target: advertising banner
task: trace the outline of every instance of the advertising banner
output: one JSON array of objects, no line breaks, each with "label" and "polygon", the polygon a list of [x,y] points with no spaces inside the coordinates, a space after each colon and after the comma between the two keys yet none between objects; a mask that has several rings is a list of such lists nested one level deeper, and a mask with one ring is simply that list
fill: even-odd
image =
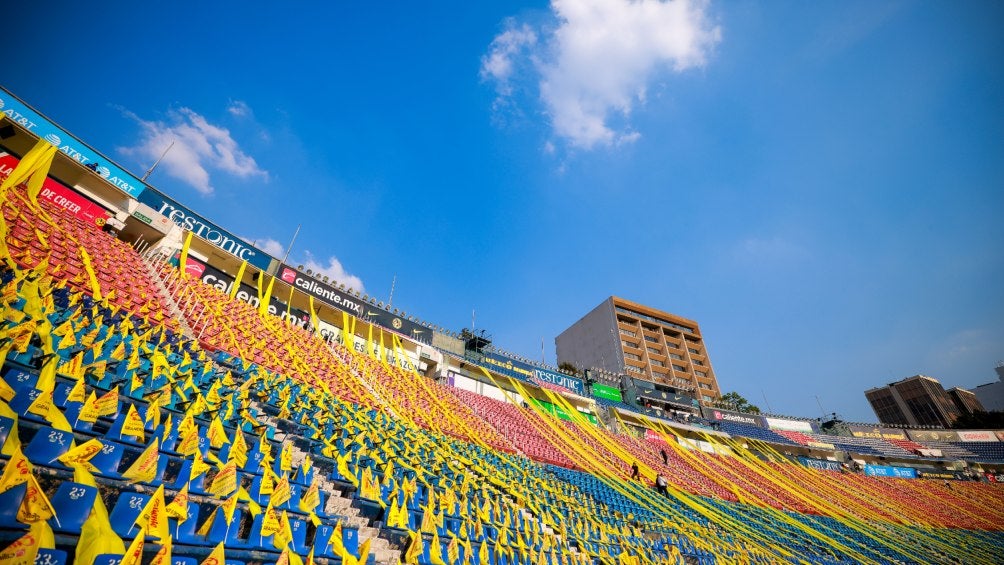
[{"label": "advertising banner", "polygon": [[908,438],[905,432],[900,429],[884,428],[879,426],[849,425],[848,427],[853,437],[860,438],[887,439],[907,440]]},{"label": "advertising banner", "polygon": [[575,377],[542,369],[537,368],[534,375],[538,380],[566,388],[580,395],[584,393],[584,387],[582,381]]},{"label": "advertising banner", "polygon": [[592,392],[595,397],[622,403],[623,400],[620,389],[604,385],[595,382],[592,386]]},{"label": "advertising banner", "polygon": [[528,380],[534,376],[535,368],[529,365],[502,355],[494,353],[485,353],[483,357],[482,364],[487,368],[501,374],[523,380]]},{"label": "advertising banner", "polygon": [[766,417],[765,419],[768,427],[773,430],[792,431],[806,433],[812,433],[814,431],[810,422],[804,421]]},{"label": "advertising banner", "polygon": [[951,442],[958,441],[958,435],[955,431],[949,430],[913,430],[906,430],[910,439],[916,442],[926,442],[930,441],[945,442]]},{"label": "advertising banner", "polygon": [[107,182],[132,197],[137,197],[144,191],[145,185],[141,181],[99,155],[85,144],[37,113],[4,89],[0,88],[0,109],[10,120],[38,137],[55,145],[60,151],[81,164],[95,167],[95,171]]},{"label": "advertising banner", "polygon": [[967,480],[966,474],[960,471],[938,469],[918,469],[917,472],[919,477],[924,479],[945,480]]},{"label": "advertising banner", "polygon": [[960,430],[956,432],[962,442],[995,442],[999,441],[997,436],[993,431],[981,430]]},{"label": "advertising banner", "polygon": [[865,474],[871,476],[905,478],[917,478],[917,473],[916,469],[908,467],[897,467],[891,466],[866,464],[864,468]]},{"label": "advertising banner", "polygon": [[365,302],[360,298],[331,286],[288,265],[284,264],[279,267],[278,278],[327,305],[349,313],[363,321],[388,329],[420,342],[431,344],[432,338],[431,330],[400,316],[395,315],[388,311]]},{"label": "advertising banner", "polygon": [[665,444],[666,442],[664,438],[658,433],[653,430],[649,429],[645,429],[644,435],[644,439],[651,442]]},{"label": "advertising banner", "polygon": [[[83,220],[93,227],[101,228],[110,217],[110,213],[102,207],[95,204],[82,195],[51,178],[47,177],[44,181],[39,195],[39,199],[46,200],[67,211],[74,216]],[[21,160],[17,157],[4,151],[0,151],[0,178],[6,179]]]},{"label": "advertising banner", "polygon": [[766,427],[764,419],[762,416],[731,411],[713,408],[703,408],[706,418],[720,421],[736,423],[761,427]]},{"label": "advertising banner", "polygon": [[[234,283],[234,278],[215,268],[193,258],[189,256],[186,260],[186,273],[190,276],[199,278],[203,283],[213,287],[222,292],[229,293]],[[292,307],[286,315],[287,305],[274,296],[270,299],[268,309],[269,313],[282,319],[287,320],[303,328],[310,328],[310,314]],[[236,298],[257,307],[259,301],[256,288],[246,284],[241,284],[237,293]]]},{"label": "advertising banner", "polygon": [[984,475],[989,482],[996,483],[1004,483],[1004,472],[985,472]]},{"label": "advertising banner", "polygon": [[229,253],[262,270],[267,270],[272,258],[263,252],[212,223],[176,202],[152,189],[148,189],[139,195],[138,200],[160,214],[165,216],[177,225]]},{"label": "advertising banner", "polygon": [[831,450],[835,449],[835,445],[831,443],[815,441],[808,441],[806,445],[812,448],[823,449],[827,449]]},{"label": "advertising banner", "polygon": [[811,458],[802,456],[798,456],[798,461],[805,466],[813,469],[839,472],[841,470],[841,466],[839,462],[821,459]]}]

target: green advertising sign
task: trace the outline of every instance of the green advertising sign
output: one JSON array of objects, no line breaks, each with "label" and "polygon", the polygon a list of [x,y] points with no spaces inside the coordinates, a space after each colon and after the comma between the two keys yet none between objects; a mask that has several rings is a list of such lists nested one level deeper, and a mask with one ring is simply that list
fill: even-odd
[{"label": "green advertising sign", "polygon": [[596,397],[618,402],[623,401],[620,389],[596,383],[595,382],[592,386],[593,395]]}]

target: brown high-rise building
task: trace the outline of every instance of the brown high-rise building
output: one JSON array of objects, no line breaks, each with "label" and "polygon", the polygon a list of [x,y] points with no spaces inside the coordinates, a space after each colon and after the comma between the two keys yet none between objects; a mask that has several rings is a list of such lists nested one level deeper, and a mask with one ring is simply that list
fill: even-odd
[{"label": "brown high-rise building", "polygon": [[888,385],[868,390],[865,394],[881,423],[916,426],[924,425],[949,428],[961,414],[951,397],[937,380],[923,375],[917,375]]},{"label": "brown high-rise building", "polygon": [[974,393],[968,390],[957,387],[953,387],[946,392],[961,414],[971,414],[985,411],[984,407],[980,401]]},{"label": "brown high-rise building", "polygon": [[716,400],[720,395],[720,390],[697,322],[619,298],[611,296],[555,338],[558,363],[569,363],[581,369],[599,368],[686,391],[704,403]]}]

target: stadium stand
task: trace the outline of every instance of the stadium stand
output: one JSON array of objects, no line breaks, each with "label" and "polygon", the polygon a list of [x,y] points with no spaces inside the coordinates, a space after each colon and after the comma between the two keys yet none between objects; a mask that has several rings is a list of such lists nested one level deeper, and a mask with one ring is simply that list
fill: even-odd
[{"label": "stadium stand", "polygon": [[[611,410],[612,425],[590,421],[551,386],[537,390],[568,419],[557,418],[533,403],[502,402],[448,386],[392,363],[371,346],[373,327],[344,314],[342,332],[368,336],[364,353],[268,314],[152,258],[147,261],[128,246],[33,198],[31,181],[0,188],[2,250],[2,383],[0,387],[0,544],[5,558],[17,563],[207,564],[282,563],[411,563],[427,565],[730,563],[996,563],[1004,552],[1004,489],[992,483],[872,477],[802,465],[785,453],[815,438],[857,454],[913,456],[909,449],[885,441],[776,432],[755,426],[722,421],[722,435],[674,427],[671,422],[651,420],[643,437]],[[1001,446],[971,442],[964,449],[974,459],[1002,458]],[[522,382],[502,383],[485,370],[485,378],[514,398],[533,398]],[[665,496],[651,487],[657,474],[669,480]],[[386,334],[396,352],[401,346],[398,335]]]}]

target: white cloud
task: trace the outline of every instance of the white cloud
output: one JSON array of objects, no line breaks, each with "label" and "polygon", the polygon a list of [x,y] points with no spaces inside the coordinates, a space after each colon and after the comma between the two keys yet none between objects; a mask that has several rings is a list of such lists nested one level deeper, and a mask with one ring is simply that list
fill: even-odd
[{"label": "white cloud", "polygon": [[252,111],[248,104],[243,101],[237,100],[232,100],[226,110],[232,115],[236,117],[244,117],[252,115]]},{"label": "white cloud", "polygon": [[649,85],[660,71],[671,70],[677,72],[704,65],[708,54],[721,38],[721,29],[710,21],[707,0],[551,0],[552,24],[536,28],[507,19],[506,29],[493,40],[488,53],[482,58],[481,77],[494,82],[498,96],[495,106],[500,108],[514,93],[513,81],[518,69],[529,68],[555,135],[574,147],[584,149],[630,143],[641,136],[629,126],[617,127],[610,124],[611,118],[627,120],[635,103],[644,103]]},{"label": "white cloud", "polygon": [[248,241],[252,241],[256,247],[274,257],[281,259],[285,252],[285,246],[276,240],[271,238],[256,239],[248,238],[244,238]]},{"label": "white cloud", "polygon": [[[289,264],[302,265],[304,269],[321,276],[325,275],[337,283],[343,283],[349,288],[364,292],[364,286],[360,278],[347,272],[338,258],[334,256],[319,260],[309,251],[304,251],[305,260],[299,261],[289,260]],[[253,243],[256,247],[276,258],[281,260],[285,253],[285,245],[272,238],[267,237],[263,238],[242,238]]]},{"label": "white cloud", "polygon": [[267,181],[269,177],[267,171],[261,169],[254,159],[243,151],[227,129],[211,124],[201,115],[187,108],[169,111],[165,121],[146,121],[129,111],[125,114],[141,126],[140,138],[136,145],[118,149],[123,153],[152,164],[163,154],[164,150],[174,142],[158,167],[169,175],[186,183],[204,194],[211,194],[213,190],[210,171],[226,173],[240,178],[257,177]]},{"label": "white cloud", "polygon": [[316,274],[326,275],[331,279],[340,283],[344,283],[347,287],[361,292],[365,291],[362,281],[359,277],[346,272],[342,264],[335,256],[331,256],[324,260],[318,261],[309,251],[305,253],[307,259],[302,263],[305,269],[309,269]]}]

